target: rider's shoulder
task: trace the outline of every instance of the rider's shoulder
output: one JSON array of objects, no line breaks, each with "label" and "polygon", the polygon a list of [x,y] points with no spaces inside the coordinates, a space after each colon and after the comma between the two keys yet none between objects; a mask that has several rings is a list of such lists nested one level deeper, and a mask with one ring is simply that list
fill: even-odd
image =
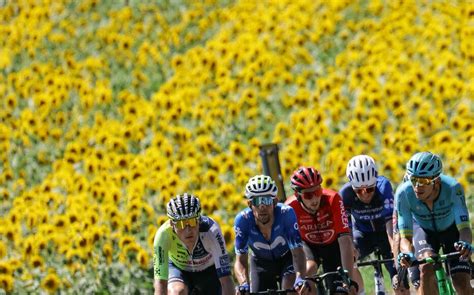
[{"label": "rider's shoulder", "polygon": [[199,227],[199,231],[201,232],[205,232],[209,231],[212,226],[217,223],[213,220],[213,219],[207,216],[202,215],[200,219]]},{"label": "rider's shoulder", "polygon": [[282,214],[287,214],[287,212],[295,210],[289,205],[284,203],[277,203],[277,206],[276,204],[275,209],[276,211],[281,213]]},{"label": "rider's shoulder", "polygon": [[454,178],[450,176],[442,174],[440,176],[441,183],[444,185],[447,185],[454,188],[455,187],[460,185],[458,181]]},{"label": "rider's shoulder", "polygon": [[238,222],[243,222],[245,220],[249,220],[254,217],[253,216],[252,212],[250,208],[245,208],[236,215],[235,221]]},{"label": "rider's shoulder", "polygon": [[351,182],[346,182],[341,188],[339,191],[340,196],[343,198],[351,197],[355,196],[355,194],[352,187]]},{"label": "rider's shoulder", "polygon": [[382,175],[379,175],[377,178],[376,182],[376,186],[378,187],[382,187],[387,185],[391,185],[389,179],[386,177]]}]

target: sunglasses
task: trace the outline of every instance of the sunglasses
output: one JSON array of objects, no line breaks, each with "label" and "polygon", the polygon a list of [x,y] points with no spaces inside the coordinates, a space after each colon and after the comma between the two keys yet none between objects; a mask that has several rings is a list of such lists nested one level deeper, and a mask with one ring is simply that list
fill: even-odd
[{"label": "sunglasses", "polygon": [[309,189],[307,189],[311,191],[303,191],[299,192],[299,194],[303,199],[310,200],[314,198],[315,197],[320,197],[322,193],[322,188],[319,186],[317,186],[317,187]]},{"label": "sunglasses", "polygon": [[412,176],[411,175],[410,180],[413,186],[423,186],[433,184],[438,177],[434,178],[418,177]]},{"label": "sunglasses", "polygon": [[353,187],[354,192],[357,194],[362,194],[365,190],[365,193],[373,193],[375,190],[375,184],[374,186],[364,187],[358,187],[360,188]]},{"label": "sunglasses", "polygon": [[199,219],[199,217],[194,217],[192,218],[172,221],[172,222],[177,228],[181,230],[186,228],[186,226],[195,227],[197,226]]},{"label": "sunglasses", "polygon": [[252,198],[251,201],[252,205],[254,206],[258,206],[263,204],[264,205],[272,205],[273,203],[273,196],[269,195],[267,196],[257,196]]}]

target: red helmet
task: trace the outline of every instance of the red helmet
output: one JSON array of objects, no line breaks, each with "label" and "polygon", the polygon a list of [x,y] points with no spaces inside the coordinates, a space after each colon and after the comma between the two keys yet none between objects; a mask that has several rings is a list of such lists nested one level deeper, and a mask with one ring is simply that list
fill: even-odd
[{"label": "red helmet", "polygon": [[302,190],[314,187],[320,185],[322,182],[322,178],[320,174],[317,170],[312,167],[300,167],[295,171],[291,177],[291,188],[296,191],[299,192]]}]

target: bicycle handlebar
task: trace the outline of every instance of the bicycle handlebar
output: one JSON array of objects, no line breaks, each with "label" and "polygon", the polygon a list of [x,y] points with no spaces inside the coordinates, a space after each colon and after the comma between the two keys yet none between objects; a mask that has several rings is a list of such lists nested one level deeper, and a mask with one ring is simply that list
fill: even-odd
[{"label": "bicycle handlebar", "polygon": [[427,263],[434,263],[443,262],[447,260],[449,260],[456,259],[460,257],[460,252],[452,252],[446,254],[436,255],[422,259],[416,260],[412,262],[411,266],[415,266]]},{"label": "bicycle handlebar", "polygon": [[334,275],[339,275],[343,279],[345,283],[349,283],[348,276],[348,271],[343,269],[340,267],[339,266],[337,271],[327,272],[320,275],[317,275],[305,277],[306,280],[309,280],[317,283],[325,279],[326,277]]},{"label": "bicycle handlebar", "polygon": [[293,289],[287,289],[279,290],[269,289],[265,291],[251,292],[248,294],[253,295],[285,295],[289,293],[295,293],[297,292]]},{"label": "bicycle handlebar", "polygon": [[375,260],[366,261],[354,263],[354,268],[361,266],[367,266],[371,265],[373,266],[390,263],[394,263],[394,259],[392,257],[391,259],[387,259]]}]

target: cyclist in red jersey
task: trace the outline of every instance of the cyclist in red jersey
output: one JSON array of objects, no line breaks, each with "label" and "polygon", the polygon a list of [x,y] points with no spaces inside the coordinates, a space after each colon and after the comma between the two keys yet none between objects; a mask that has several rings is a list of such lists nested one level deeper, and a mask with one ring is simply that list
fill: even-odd
[{"label": "cyclist in red jersey", "polygon": [[[347,217],[344,208],[342,200],[337,192],[327,189],[321,188],[322,178],[319,172],[312,167],[301,167],[295,171],[291,177],[291,187],[296,193],[286,201],[295,211],[305,254],[307,260],[306,269],[308,276],[315,275],[319,266],[322,265],[324,272],[336,271],[337,267],[341,266],[349,272],[349,276],[353,281],[354,277],[354,250]],[[332,292],[339,292],[338,286],[330,286]],[[356,286],[350,290],[355,293]]]}]

